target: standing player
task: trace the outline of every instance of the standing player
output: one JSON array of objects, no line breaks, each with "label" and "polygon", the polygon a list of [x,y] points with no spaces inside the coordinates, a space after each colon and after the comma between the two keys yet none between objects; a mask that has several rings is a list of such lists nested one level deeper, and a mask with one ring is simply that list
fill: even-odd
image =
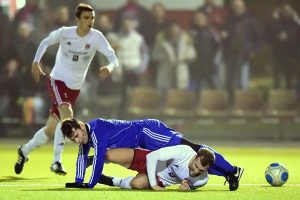
[{"label": "standing player", "polygon": [[242,168],[232,166],[222,155],[205,145],[201,145],[195,144],[187,140],[178,132],[168,127],[161,121],[153,119],[148,119],[131,121],[117,120],[107,120],[99,118],[91,121],[86,124],[76,119],[67,119],[62,122],[62,131],[65,137],[79,144],[79,151],[76,166],[76,183],[83,183],[86,169],[88,165],[88,154],[91,147],[95,148],[94,149],[93,168],[90,180],[88,184],[88,188],[92,188],[97,184],[102,172],[107,149],[118,148],[138,148],[138,147],[150,150],[156,150],[162,148],[162,147],[173,146],[181,144],[190,146],[195,152],[204,147],[212,150],[215,155],[215,163],[208,169],[208,173],[221,176],[224,176],[229,183],[229,189],[233,191],[238,189],[240,177],[242,176],[243,170]]},{"label": "standing player", "polygon": [[86,4],[79,4],[76,9],[75,13],[77,26],[67,27],[62,27],[50,33],[48,37],[41,42],[37,50],[32,66],[32,75],[38,83],[41,76],[45,74],[40,65],[40,61],[48,46],[59,43],[59,48],[56,57],[56,61],[48,80],[48,88],[51,99],[52,105],[48,119],[45,126],[38,130],[30,141],[24,145],[20,146],[18,150],[18,160],[15,166],[15,174],[21,174],[24,164],[28,159],[28,154],[34,149],[46,143],[54,134],[54,161],[50,168],[54,173],[65,176],[66,172],[63,168],[61,156],[65,140],[61,132],[61,121],[66,118],[73,118],[73,113],[72,106],[75,102],[79,94],[82,85],[85,79],[91,61],[97,51],[102,52],[107,58],[110,64],[99,69],[99,74],[102,79],[106,78],[110,74],[114,67],[118,67],[118,61],[113,50],[101,32],[92,28],[94,23],[95,13],[92,7]]},{"label": "standing player", "polygon": [[[201,148],[197,153],[190,147],[186,145],[175,145],[177,146],[165,147],[152,152],[148,150],[142,149],[117,148],[108,150],[106,156],[106,160],[113,163],[121,165],[129,169],[137,171],[138,173],[135,177],[131,176],[124,178],[113,178],[102,175],[98,183],[105,184],[111,186],[117,186],[126,189],[140,189],[151,188],[155,190],[161,190],[168,186],[176,184],[180,184],[180,189],[183,190],[196,189],[205,185],[208,181],[208,176],[207,169],[214,163],[215,157],[213,152],[207,148]],[[80,187],[85,185],[80,184],[78,185],[71,183],[67,183],[65,187]]]}]

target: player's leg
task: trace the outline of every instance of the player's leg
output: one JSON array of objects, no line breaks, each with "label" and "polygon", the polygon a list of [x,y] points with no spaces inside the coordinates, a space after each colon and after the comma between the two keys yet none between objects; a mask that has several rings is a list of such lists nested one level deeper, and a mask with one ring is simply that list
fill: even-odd
[{"label": "player's leg", "polygon": [[143,189],[150,188],[149,181],[148,183],[148,178],[146,173],[139,173],[139,174],[135,176],[136,177],[130,176],[125,178],[111,177],[103,175],[101,177],[98,183],[103,184],[110,186],[114,186],[119,187],[125,189]]},{"label": "player's leg", "polygon": [[239,188],[239,181],[243,173],[244,169],[236,166],[231,165],[223,156],[212,148],[206,145],[201,144],[201,145],[193,143],[189,141],[184,138],[183,137],[180,143],[181,144],[182,144],[190,146],[193,150],[197,152],[200,148],[208,148],[212,150],[214,152],[215,156],[215,163],[208,169],[208,173],[211,174],[220,176],[224,176],[229,183],[229,189],[233,191]]},{"label": "player's leg", "polygon": [[[151,151],[143,149],[135,149],[122,148],[118,148],[114,149],[109,149],[106,155],[106,160],[116,164],[119,164],[129,169],[136,171],[140,174],[146,174],[146,155],[151,152]],[[138,177],[140,176],[132,177],[132,176],[125,178],[110,177],[102,174],[102,175],[99,180],[98,183],[107,185],[112,186],[117,186],[123,188],[129,189],[133,188],[137,189],[146,188],[149,188],[147,176],[145,181],[143,177]]]},{"label": "player's leg", "polygon": [[56,117],[51,114],[50,114],[47,121],[45,126],[38,130],[34,135],[32,139],[25,144],[19,147],[18,152],[18,160],[15,165],[15,173],[19,175],[22,171],[25,163],[28,159],[28,156],[30,152],[38,147],[39,147],[46,143],[49,139],[53,137],[55,128],[58,121]]},{"label": "player's leg", "polygon": [[132,189],[145,189],[150,188],[149,181],[148,183],[148,178],[146,173],[140,173],[137,175],[131,180],[130,185]]},{"label": "player's leg", "polygon": [[[50,78],[48,82],[48,89],[53,103],[52,108],[52,112],[56,114],[60,119],[60,121],[66,118],[71,118],[73,117],[73,113],[72,106],[75,102],[80,92],[80,90],[73,90],[67,87],[63,81],[55,80],[51,78]],[[65,139],[61,131],[61,123],[59,122],[56,127],[55,131],[54,140],[54,159],[52,164],[50,168],[53,172],[59,175],[66,175],[66,171],[64,169],[62,165],[62,157],[61,157],[63,150]]]},{"label": "player's leg", "polygon": [[140,147],[145,149],[154,150],[160,149],[160,148],[168,146],[172,146],[180,144],[181,139],[183,135],[179,133],[172,129],[168,127],[162,122],[158,120],[152,119],[146,119],[148,120],[143,120],[145,125],[144,126],[142,130],[142,133],[140,143]]},{"label": "player's leg", "polygon": [[134,149],[126,148],[116,148],[114,149],[110,149],[107,151],[105,160],[110,162],[116,164],[120,165],[126,168],[129,168],[133,160],[134,156]]},{"label": "player's leg", "polygon": [[66,171],[64,169],[62,165],[62,158],[63,148],[65,143],[65,139],[62,133],[61,128],[61,121],[67,118],[72,118],[73,116],[73,112],[72,108],[70,104],[61,104],[59,107],[60,119],[61,119],[57,124],[56,128],[55,129],[54,140],[54,144],[53,148],[54,152],[54,158],[53,163],[50,168],[53,172],[59,175],[66,175]]}]

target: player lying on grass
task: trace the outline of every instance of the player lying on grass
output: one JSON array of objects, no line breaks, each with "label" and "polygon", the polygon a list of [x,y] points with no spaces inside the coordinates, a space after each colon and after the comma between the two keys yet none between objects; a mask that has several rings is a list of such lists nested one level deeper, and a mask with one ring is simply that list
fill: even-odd
[{"label": "player lying on grass", "polygon": [[[99,181],[99,183],[111,186],[117,186],[126,189],[142,189],[151,188],[155,190],[161,190],[168,186],[176,184],[180,184],[180,189],[183,190],[195,189],[204,186],[208,181],[208,176],[207,169],[214,163],[215,157],[213,152],[207,148],[200,149],[197,153],[190,147],[186,145],[175,145],[177,146],[166,147],[153,151],[142,149],[118,148],[108,150],[106,156],[107,161],[123,166],[129,169],[137,171],[138,173],[135,177],[131,176],[124,178],[114,178],[102,175]],[[76,187],[79,185],[80,189],[85,184],[79,184],[67,183],[66,187]]]},{"label": "player lying on grass", "polygon": [[121,120],[107,120],[98,118],[86,123],[86,124],[76,119],[67,119],[62,122],[62,131],[65,137],[79,144],[79,151],[76,166],[76,175],[75,182],[79,183],[83,183],[86,170],[88,163],[88,154],[91,147],[94,147],[93,168],[88,187],[93,188],[97,183],[102,173],[104,163],[107,149],[120,148],[142,148],[150,150],[156,150],[162,148],[162,147],[173,146],[181,144],[190,146],[195,152],[202,148],[210,148],[214,153],[215,157],[215,161],[213,165],[209,167],[208,172],[210,174],[224,176],[229,183],[229,189],[232,191],[238,189],[240,177],[242,176],[243,170],[242,168],[232,166],[222,155],[205,145],[195,144],[187,140],[178,132],[168,127],[161,121],[153,119],[149,119],[129,121]]},{"label": "player lying on grass", "polygon": [[215,160],[215,157],[213,152],[207,148],[200,148],[197,153],[190,147],[185,145],[175,145],[177,146],[166,147],[150,152],[152,151],[141,149],[112,149],[107,152],[107,160],[125,167],[139,172],[138,176],[119,179],[121,178],[111,178],[111,181],[103,176],[100,180],[99,183],[116,186],[127,189],[138,189],[151,188],[155,190],[160,190],[168,186],[176,184],[180,184],[180,189],[183,190],[195,189],[204,186],[208,181],[208,174],[207,169],[212,166]]}]

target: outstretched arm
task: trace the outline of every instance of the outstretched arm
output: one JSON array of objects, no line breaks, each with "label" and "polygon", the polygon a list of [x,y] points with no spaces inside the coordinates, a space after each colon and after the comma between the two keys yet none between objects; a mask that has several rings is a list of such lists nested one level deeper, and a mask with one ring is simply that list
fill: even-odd
[{"label": "outstretched arm", "polygon": [[91,133],[91,139],[93,143],[95,153],[94,155],[93,162],[93,166],[91,176],[88,185],[89,188],[93,188],[98,182],[102,173],[103,168],[104,164],[105,156],[107,149],[107,138],[104,133],[102,136],[101,134],[101,138],[96,137],[96,135],[93,131],[93,133]]},{"label": "outstretched arm", "polygon": [[83,183],[86,170],[87,158],[90,148],[88,145],[84,145],[80,144],[79,146],[78,159],[77,157],[76,168],[76,175],[75,182],[79,183]]}]

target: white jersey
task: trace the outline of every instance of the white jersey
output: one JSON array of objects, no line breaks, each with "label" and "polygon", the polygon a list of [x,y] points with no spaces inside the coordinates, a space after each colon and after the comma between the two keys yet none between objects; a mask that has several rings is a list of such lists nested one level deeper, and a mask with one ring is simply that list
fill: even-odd
[{"label": "white jersey", "polygon": [[[165,186],[171,186],[169,185],[179,184],[185,179],[189,180],[190,186],[191,188],[195,188],[204,186],[208,181],[208,175],[207,171],[196,177],[189,177],[189,163],[194,156],[196,156],[196,152],[190,147],[185,145],[176,145],[178,146],[165,147],[152,152],[147,155],[147,170],[149,182],[151,186],[157,185],[156,178],[156,174]],[[164,162],[158,162],[162,160]]]},{"label": "white jersey", "polygon": [[76,32],[77,26],[71,27],[62,27],[50,33],[48,37],[43,40],[39,46],[34,59],[34,62],[40,62],[40,61],[48,46],[53,44],[60,43],[56,56],[55,64],[51,72],[50,76],[54,79],[63,81],[69,89],[80,89],[84,81],[90,64],[97,50],[98,51],[106,56],[109,62],[108,67],[111,69],[118,66],[118,61],[112,48],[104,36],[101,32],[92,28],[88,34],[84,37],[80,37]]}]

